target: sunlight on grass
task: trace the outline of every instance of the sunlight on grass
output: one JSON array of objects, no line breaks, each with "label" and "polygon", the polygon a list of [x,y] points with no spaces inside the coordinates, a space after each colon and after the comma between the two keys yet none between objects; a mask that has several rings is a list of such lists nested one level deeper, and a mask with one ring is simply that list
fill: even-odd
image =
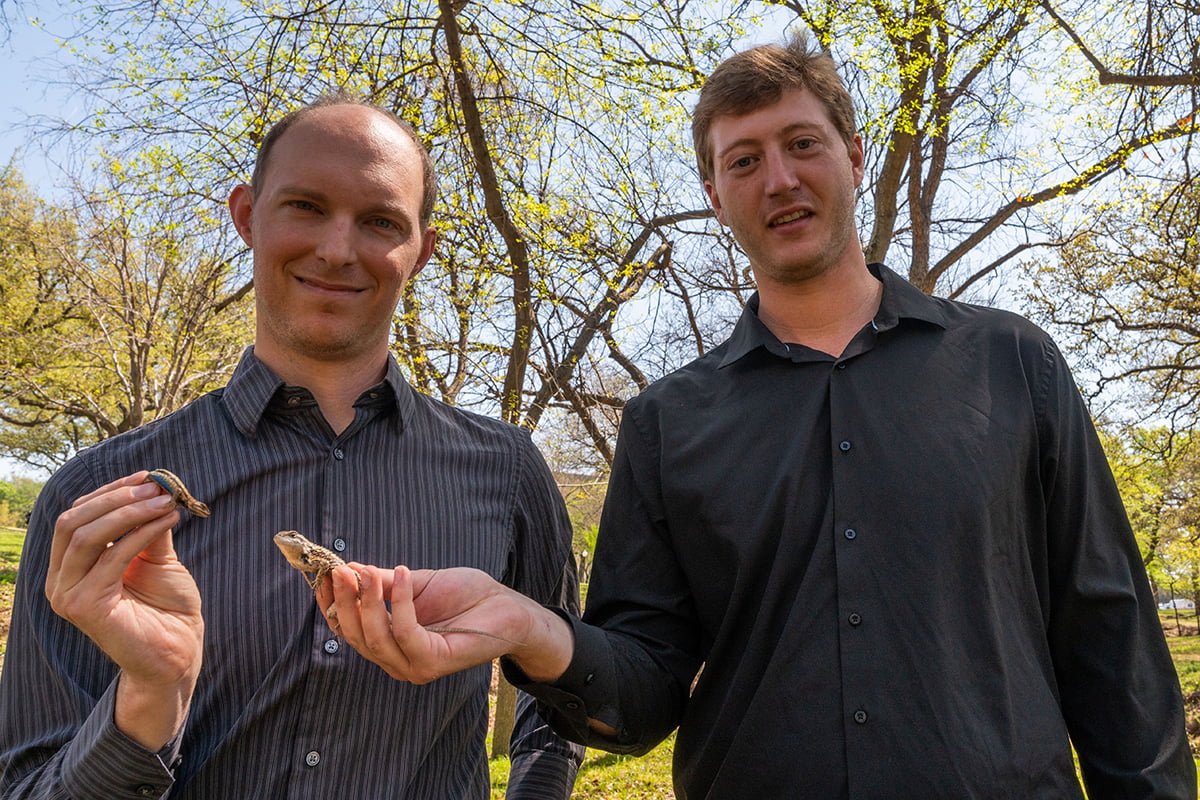
[{"label": "sunlight on grass", "polygon": [[[643,757],[620,756],[596,750],[588,750],[578,775],[572,799],[577,800],[671,800],[674,796],[671,779],[671,760],[674,735]],[[492,800],[503,800],[509,772],[508,758],[491,759],[490,766],[492,781]]]},{"label": "sunlight on grass", "polygon": [[0,583],[14,584],[24,538],[24,533],[11,529],[0,529]]}]

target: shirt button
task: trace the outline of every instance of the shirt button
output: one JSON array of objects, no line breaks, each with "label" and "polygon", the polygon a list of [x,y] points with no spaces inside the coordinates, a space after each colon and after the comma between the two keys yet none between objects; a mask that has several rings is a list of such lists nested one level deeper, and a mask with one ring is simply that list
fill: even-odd
[{"label": "shirt button", "polygon": [[849,528],[844,531],[844,537],[848,540],[852,540],[856,538],[857,534],[855,530]]},{"label": "shirt button", "polygon": [[836,368],[840,370],[844,370],[846,368],[846,364],[843,362],[838,364],[837,363]]},{"label": "shirt button", "polygon": [[320,762],[321,756],[319,752],[314,750],[306,754],[305,758],[305,762],[308,766],[313,767],[317,766]]},{"label": "shirt button", "polygon": [[286,404],[290,407],[295,407],[300,405],[301,401],[300,397],[294,395],[287,398]]},{"label": "shirt button", "polygon": [[326,653],[332,655],[338,653],[340,649],[340,644],[336,638],[325,640],[323,648]]},{"label": "shirt button", "polygon": [[159,794],[159,793],[154,786],[148,784],[138,785],[135,791],[136,794],[143,797],[151,797]]},{"label": "shirt button", "polygon": [[344,459],[344,452],[339,448],[335,448],[333,451],[333,456],[336,460],[340,461]]},{"label": "shirt button", "polygon": [[848,615],[848,621],[851,626],[857,626],[861,624],[862,620],[861,615],[856,612],[854,612]]},{"label": "shirt button", "polygon": [[861,725],[866,723],[868,719],[868,715],[866,711],[861,709],[854,712],[853,718],[856,723]]},{"label": "shirt button", "polygon": [[340,552],[344,552],[347,547],[347,543],[344,539],[339,537],[334,540],[333,545],[334,550]]},{"label": "shirt button", "polygon": [[850,441],[844,439],[839,445],[840,450],[844,452],[848,452],[852,446]]}]

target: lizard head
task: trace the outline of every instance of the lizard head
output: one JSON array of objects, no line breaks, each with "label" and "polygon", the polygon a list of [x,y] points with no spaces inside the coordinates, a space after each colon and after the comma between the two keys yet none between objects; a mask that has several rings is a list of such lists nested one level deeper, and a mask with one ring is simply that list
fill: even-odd
[{"label": "lizard head", "polygon": [[290,564],[297,569],[311,571],[308,553],[312,546],[311,542],[305,537],[296,531],[281,531],[273,536],[273,541]]}]

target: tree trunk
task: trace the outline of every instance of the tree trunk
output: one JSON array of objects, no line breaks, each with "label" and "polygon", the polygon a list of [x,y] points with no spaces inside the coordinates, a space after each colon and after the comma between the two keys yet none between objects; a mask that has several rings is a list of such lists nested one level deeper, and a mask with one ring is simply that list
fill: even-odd
[{"label": "tree trunk", "polygon": [[[515,723],[516,688],[509,683],[502,674],[498,674],[491,757],[506,756],[510,754],[510,739]],[[500,669],[498,662],[493,668],[499,673]]]}]

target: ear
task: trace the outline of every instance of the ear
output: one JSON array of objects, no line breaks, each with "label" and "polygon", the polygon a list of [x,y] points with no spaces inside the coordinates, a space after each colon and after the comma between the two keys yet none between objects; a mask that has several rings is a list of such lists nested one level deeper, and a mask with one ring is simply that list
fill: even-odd
[{"label": "ear", "polygon": [[856,187],[861,186],[865,173],[865,169],[864,165],[865,161],[863,141],[861,136],[856,134],[853,140],[852,145],[848,147],[849,156],[851,161]]},{"label": "ear", "polygon": [[427,227],[422,234],[422,239],[421,248],[413,270],[409,276],[410,279],[420,273],[430,259],[433,253],[437,238],[437,230],[431,227]]},{"label": "ear", "polygon": [[228,201],[228,205],[232,221],[240,236],[247,246],[253,247],[251,228],[253,194],[249,186],[243,183],[235,187],[231,193]]},{"label": "ear", "polygon": [[704,181],[704,189],[708,197],[717,219],[722,225],[726,225],[723,210],[723,206],[718,192],[712,181]]}]

